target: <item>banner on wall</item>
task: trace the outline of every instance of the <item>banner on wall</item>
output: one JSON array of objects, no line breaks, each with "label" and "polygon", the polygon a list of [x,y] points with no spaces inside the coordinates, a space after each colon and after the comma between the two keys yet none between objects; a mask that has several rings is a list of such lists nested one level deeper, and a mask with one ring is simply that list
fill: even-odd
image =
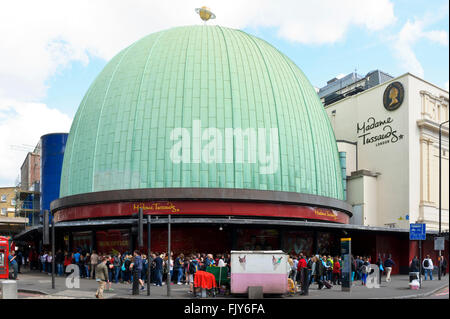
[{"label": "banner on wall", "polygon": [[313,252],[313,241],[314,235],[312,231],[285,231],[283,234],[282,246],[283,251],[288,253],[297,255],[301,253],[308,255],[306,256],[311,256]]},{"label": "banner on wall", "polygon": [[105,231],[96,231],[96,241],[97,251],[102,254],[113,254],[117,252],[123,253],[129,250],[129,240],[130,242],[129,233],[127,230],[109,230]]},{"label": "banner on wall", "polygon": [[279,249],[279,231],[277,230],[246,229],[237,229],[237,250],[275,250]]},{"label": "banner on wall", "polygon": [[92,232],[89,231],[85,232],[74,232],[73,235],[73,245],[74,249],[84,251],[90,251],[91,246],[91,233]]}]

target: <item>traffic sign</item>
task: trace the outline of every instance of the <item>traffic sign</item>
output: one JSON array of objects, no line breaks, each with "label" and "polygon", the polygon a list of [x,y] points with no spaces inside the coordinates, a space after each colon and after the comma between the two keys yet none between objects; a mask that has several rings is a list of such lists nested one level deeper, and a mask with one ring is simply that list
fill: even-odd
[{"label": "traffic sign", "polygon": [[414,224],[410,224],[410,240],[426,240],[426,224],[422,223],[418,223]]},{"label": "traffic sign", "polygon": [[434,242],[434,250],[445,250],[444,237],[435,237]]}]

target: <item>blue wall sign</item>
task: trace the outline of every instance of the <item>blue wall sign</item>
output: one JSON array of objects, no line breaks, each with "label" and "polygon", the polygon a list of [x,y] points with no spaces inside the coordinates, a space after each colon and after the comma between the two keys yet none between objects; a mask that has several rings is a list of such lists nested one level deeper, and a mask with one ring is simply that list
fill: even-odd
[{"label": "blue wall sign", "polygon": [[415,224],[410,224],[410,240],[426,240],[426,224],[422,223],[419,223]]}]

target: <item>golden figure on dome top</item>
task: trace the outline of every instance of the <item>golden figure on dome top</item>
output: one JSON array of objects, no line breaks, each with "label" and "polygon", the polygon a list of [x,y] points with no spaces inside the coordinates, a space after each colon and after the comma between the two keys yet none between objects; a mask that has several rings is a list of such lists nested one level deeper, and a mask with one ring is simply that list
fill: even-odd
[{"label": "golden figure on dome top", "polygon": [[215,19],[216,17],[214,13],[207,7],[205,6],[200,7],[202,8],[196,8],[195,11],[199,15],[202,20],[206,22],[207,21],[211,19]]}]

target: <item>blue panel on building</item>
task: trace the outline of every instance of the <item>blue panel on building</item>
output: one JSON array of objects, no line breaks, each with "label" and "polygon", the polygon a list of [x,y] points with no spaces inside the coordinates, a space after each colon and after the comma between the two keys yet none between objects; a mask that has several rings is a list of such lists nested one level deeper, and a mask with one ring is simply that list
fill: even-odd
[{"label": "blue panel on building", "polygon": [[426,240],[426,224],[422,223],[418,223],[414,224],[410,224],[410,240]]},{"label": "blue panel on building", "polygon": [[41,195],[40,209],[42,217],[44,210],[50,210],[50,203],[54,200],[59,198],[60,183],[63,158],[68,135],[67,133],[56,133],[54,134],[48,134],[41,137],[41,185],[40,183]]}]

